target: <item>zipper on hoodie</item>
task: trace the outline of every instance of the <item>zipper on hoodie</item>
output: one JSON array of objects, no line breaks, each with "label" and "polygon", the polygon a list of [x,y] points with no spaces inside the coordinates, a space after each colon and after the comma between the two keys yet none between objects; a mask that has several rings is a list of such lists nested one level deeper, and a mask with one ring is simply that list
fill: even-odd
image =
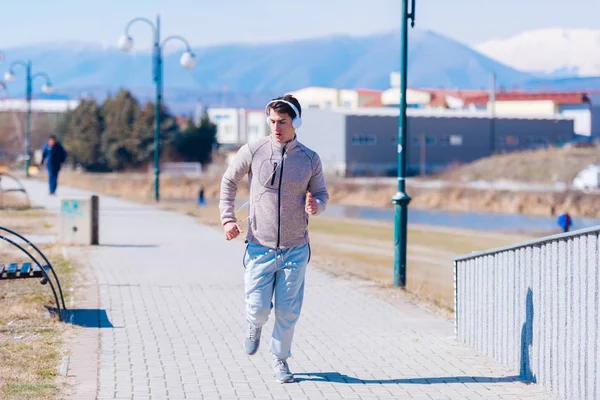
[{"label": "zipper on hoodie", "polygon": [[286,150],[286,148],[284,145],[282,152],[282,157],[280,167],[281,171],[280,172],[280,176],[278,188],[278,227],[277,244],[277,248],[278,250],[280,246],[281,226],[281,190],[283,174],[284,158]]},{"label": "zipper on hoodie", "polygon": [[272,176],[271,182],[271,186],[273,186],[275,181],[276,176],[277,162],[274,162],[274,166]]}]

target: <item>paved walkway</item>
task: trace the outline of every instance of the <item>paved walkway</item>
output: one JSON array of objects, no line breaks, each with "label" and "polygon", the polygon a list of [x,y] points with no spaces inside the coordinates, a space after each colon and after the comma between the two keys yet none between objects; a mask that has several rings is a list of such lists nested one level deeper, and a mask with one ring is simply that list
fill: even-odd
[{"label": "paved walkway", "polygon": [[[193,218],[107,197],[101,197],[100,246],[92,248],[69,248],[70,254],[88,259],[97,281],[99,308],[107,313],[100,318],[101,328],[84,328],[81,338],[75,342],[69,373],[77,381],[71,398],[132,399],[404,399],[548,398],[541,387],[519,382],[514,371],[509,371],[457,342],[454,337],[452,324],[403,301],[392,304],[372,294],[372,289],[364,283],[333,278],[313,267],[309,269],[303,313],[297,327],[290,366],[299,383],[282,385],[275,382],[271,372],[268,346],[273,318],[263,331],[263,342],[257,355],[249,356],[243,352],[242,339],[245,327],[242,258],[244,251],[244,241],[226,242],[219,231],[199,224]],[[35,202],[58,212],[59,199],[47,197],[45,186],[31,182],[26,184]],[[60,195],[77,195],[85,192],[60,188]]]}]

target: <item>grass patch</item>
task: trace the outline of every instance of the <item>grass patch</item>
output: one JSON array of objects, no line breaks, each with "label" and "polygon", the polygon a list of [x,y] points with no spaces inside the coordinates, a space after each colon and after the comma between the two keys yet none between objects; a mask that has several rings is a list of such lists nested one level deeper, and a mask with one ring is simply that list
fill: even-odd
[{"label": "grass patch", "polygon": [[24,235],[31,234],[47,234],[54,233],[53,229],[55,226],[54,221],[55,217],[46,211],[41,209],[28,208],[23,210],[18,210],[0,209],[0,223],[5,227]]},{"label": "grass patch", "polygon": [[[38,279],[26,279],[22,280],[4,280],[0,282],[0,399],[59,399],[65,383],[59,382],[58,369],[63,353],[64,337],[69,327],[49,315],[47,307],[55,308],[55,302],[49,285],[41,285]],[[44,211],[31,209],[22,211],[0,210],[0,218],[3,226],[25,234],[47,233],[54,228],[51,216]],[[58,275],[62,285],[66,303],[71,295],[68,289],[73,285],[75,269],[61,255],[59,245],[40,245],[40,249],[50,260]],[[0,262],[5,263],[14,263],[30,262],[27,256],[3,241],[0,245]]]},{"label": "grass patch", "polygon": [[[24,193],[16,192],[10,193],[0,193],[0,209],[7,210],[19,210],[21,211],[30,209],[30,205],[27,198]],[[10,188],[3,187],[5,190]],[[14,187],[9,189],[15,189]]]},{"label": "grass patch", "polygon": [[571,182],[580,171],[589,165],[600,163],[600,153],[597,147],[587,148],[557,148],[551,147],[546,149],[526,150],[490,156],[440,174],[439,178],[451,180],[511,180],[515,181],[552,184],[556,181]]},{"label": "grass patch", "polygon": [[[446,311],[449,316],[453,310],[453,258],[476,251],[502,246],[529,239],[527,235],[505,234],[425,226],[409,226],[407,242],[407,289],[416,300],[433,305]],[[387,287],[391,286],[393,278],[394,255],[393,250],[394,223],[320,217],[312,219],[310,223],[311,242],[315,263],[330,273],[338,276],[353,277],[373,281],[382,286]]]},{"label": "grass patch", "polygon": [[389,241],[393,240],[393,225],[385,223],[364,223],[359,220],[339,219],[321,217],[311,218],[309,225],[310,231],[326,233],[332,235],[336,235],[350,237],[366,238],[383,241]]},{"label": "grass patch", "polygon": [[44,384],[9,384],[7,387],[7,393],[26,395],[34,395],[38,396],[48,394],[46,393],[58,392],[58,388],[56,385]]}]

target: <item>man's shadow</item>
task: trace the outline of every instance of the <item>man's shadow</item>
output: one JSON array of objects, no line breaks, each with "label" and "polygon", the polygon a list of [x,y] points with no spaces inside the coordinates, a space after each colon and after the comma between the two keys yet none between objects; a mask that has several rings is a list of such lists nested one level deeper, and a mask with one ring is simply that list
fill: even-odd
[{"label": "man's shadow", "polygon": [[386,379],[361,379],[336,372],[319,372],[317,373],[295,373],[294,375],[296,382],[310,381],[317,382],[328,382],[350,384],[373,384],[377,385],[386,384],[420,384],[424,385],[439,384],[449,384],[456,383],[460,384],[467,383],[489,383],[518,382],[522,381],[521,376],[494,377],[474,376],[458,376],[418,378]]},{"label": "man's shadow", "polygon": [[521,348],[520,371],[520,376],[522,380],[527,382],[536,383],[536,378],[531,369],[530,348],[533,344],[533,324],[534,316],[533,293],[531,288],[528,288],[526,299],[526,312],[525,321],[522,327],[521,334]]},{"label": "man's shadow", "polygon": [[525,321],[521,330],[521,351],[520,372],[518,376],[496,377],[474,376],[451,376],[443,377],[388,379],[361,379],[336,372],[295,373],[296,382],[310,381],[317,382],[328,382],[350,384],[422,384],[426,385],[437,384],[468,383],[493,383],[516,382],[536,383],[536,378],[531,369],[530,348],[533,344],[533,326],[534,316],[533,293],[531,288],[528,288],[526,299],[526,310]]}]

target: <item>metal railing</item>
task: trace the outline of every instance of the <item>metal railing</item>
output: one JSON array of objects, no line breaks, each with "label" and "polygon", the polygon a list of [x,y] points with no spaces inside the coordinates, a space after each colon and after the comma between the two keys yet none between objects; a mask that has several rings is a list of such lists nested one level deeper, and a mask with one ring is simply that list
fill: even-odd
[{"label": "metal railing", "polygon": [[455,327],[458,339],[513,370],[518,371],[522,380],[540,383],[560,398],[585,399],[600,399],[600,266],[600,226],[574,232],[556,235],[456,258],[454,262],[455,284]]}]

